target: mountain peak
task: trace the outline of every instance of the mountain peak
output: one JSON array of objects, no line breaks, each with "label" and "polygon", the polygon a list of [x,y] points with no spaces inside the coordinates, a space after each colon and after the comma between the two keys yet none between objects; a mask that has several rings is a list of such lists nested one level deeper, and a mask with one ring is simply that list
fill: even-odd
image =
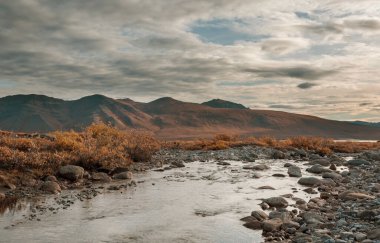
[{"label": "mountain peak", "polygon": [[230,101],[219,99],[212,99],[212,100],[202,103],[202,105],[204,105],[215,108],[222,108],[239,109],[249,109],[241,104],[237,103],[235,103]]}]

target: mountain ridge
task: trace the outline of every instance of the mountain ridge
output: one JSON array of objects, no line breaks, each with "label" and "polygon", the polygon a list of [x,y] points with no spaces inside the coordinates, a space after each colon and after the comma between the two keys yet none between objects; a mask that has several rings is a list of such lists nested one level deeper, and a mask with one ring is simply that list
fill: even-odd
[{"label": "mountain ridge", "polygon": [[339,139],[380,139],[380,128],[346,122],[323,119],[315,116],[268,110],[254,110],[247,108],[217,108],[202,104],[179,101],[169,97],[163,97],[147,103],[137,102],[130,99],[115,99],[100,95],[92,95],[69,101],[38,95],[15,95],[0,98],[0,130],[4,130],[20,132],[48,132],[56,130],[80,130],[94,122],[101,122],[110,123],[121,129],[141,129],[151,131],[161,138],[168,139],[186,139],[212,136],[216,134],[224,133],[240,135],[269,136],[280,138],[299,135],[329,137]]}]

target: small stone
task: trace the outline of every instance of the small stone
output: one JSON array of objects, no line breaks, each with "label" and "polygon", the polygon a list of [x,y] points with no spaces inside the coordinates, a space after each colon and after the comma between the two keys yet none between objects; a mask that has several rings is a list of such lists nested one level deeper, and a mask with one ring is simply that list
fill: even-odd
[{"label": "small stone", "polygon": [[263,201],[269,205],[269,206],[279,208],[287,207],[288,205],[288,203],[284,198],[280,197],[272,197],[270,198],[264,199]]},{"label": "small stone", "polygon": [[360,233],[355,233],[354,236],[355,240],[360,241],[362,241],[366,239],[367,237],[367,235],[363,233],[359,232]]},{"label": "small stone", "polygon": [[271,219],[263,221],[262,227],[265,232],[269,232],[278,231],[281,227],[283,223],[281,219],[275,218],[276,219]]},{"label": "small stone", "polygon": [[268,219],[268,216],[264,211],[258,210],[254,211],[252,211],[251,216],[255,218],[255,219],[259,221],[264,221],[262,220]]},{"label": "small stone", "polygon": [[261,230],[262,228],[262,222],[261,222],[257,220],[253,221],[251,221],[244,224],[243,226],[245,226],[247,228],[255,230]]}]

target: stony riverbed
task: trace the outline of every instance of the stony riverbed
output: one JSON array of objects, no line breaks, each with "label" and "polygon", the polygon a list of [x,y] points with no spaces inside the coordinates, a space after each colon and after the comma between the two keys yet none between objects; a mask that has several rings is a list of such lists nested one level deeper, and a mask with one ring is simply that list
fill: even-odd
[{"label": "stony riverbed", "polygon": [[[23,242],[27,241],[50,242],[63,239],[67,242],[259,242],[267,241],[300,242],[376,242],[380,240],[379,224],[380,158],[379,151],[357,154],[337,154],[327,157],[301,150],[280,151],[275,149],[255,147],[243,147],[219,151],[192,151],[164,150],[157,153],[150,164],[136,165],[128,171],[107,172],[102,171],[89,173],[85,179],[79,179],[74,183],[61,178],[44,178],[45,181],[37,181],[34,187],[24,186],[5,190],[6,197],[22,197],[4,209],[3,215],[0,219],[0,230],[2,238],[9,242]],[[59,185],[61,194],[45,194],[43,185],[52,180]],[[131,179],[131,170],[135,173]]]}]

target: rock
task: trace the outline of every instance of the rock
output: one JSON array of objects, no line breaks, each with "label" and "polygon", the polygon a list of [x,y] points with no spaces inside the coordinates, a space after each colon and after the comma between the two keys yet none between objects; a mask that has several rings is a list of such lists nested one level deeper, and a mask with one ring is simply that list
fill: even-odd
[{"label": "rock", "polygon": [[262,200],[269,205],[271,207],[281,208],[286,207],[288,206],[288,202],[282,197],[273,197],[269,198]]},{"label": "rock", "polygon": [[321,180],[315,177],[303,177],[298,180],[298,184],[300,184],[306,186],[310,186],[314,187],[319,185],[323,182]]},{"label": "rock", "polygon": [[321,180],[321,185],[323,185],[329,187],[333,187],[337,185],[334,181],[335,180],[333,180],[329,178],[324,178],[326,179]]},{"label": "rock", "polygon": [[255,170],[265,170],[270,169],[270,167],[264,164],[260,164],[252,166],[252,169]]},{"label": "rock", "polygon": [[262,209],[265,210],[270,208],[270,207],[267,203],[263,202],[259,204]]},{"label": "rock", "polygon": [[319,224],[323,222],[323,220],[321,216],[315,213],[311,212],[303,212],[301,216],[306,223],[309,224]]},{"label": "rock", "polygon": [[336,165],[334,164],[330,164],[332,165],[328,168],[334,171],[338,170],[337,169]]},{"label": "rock", "polygon": [[357,241],[362,241],[366,239],[367,237],[367,235],[363,233],[359,232],[360,233],[355,233],[354,235],[354,239]]},{"label": "rock", "polygon": [[60,193],[61,192],[61,188],[59,184],[57,182],[51,181],[46,181],[42,183],[40,187],[40,191],[41,189],[42,191],[54,194]]},{"label": "rock", "polygon": [[244,224],[243,226],[245,226],[247,228],[255,230],[261,230],[262,228],[262,222],[255,220],[256,221],[251,221]]},{"label": "rock", "polygon": [[110,172],[99,171],[99,172],[103,172],[108,174],[109,173],[112,175],[118,174],[124,172],[128,172],[129,170],[129,168],[125,167],[117,167],[115,168]]},{"label": "rock", "polygon": [[274,177],[287,177],[285,175],[278,173],[271,175]]},{"label": "rock", "polygon": [[217,166],[218,165],[226,166],[231,165],[231,164],[227,162],[221,161],[222,162],[217,162]]},{"label": "rock", "polygon": [[133,177],[133,176],[132,172],[131,172],[127,171],[129,172],[124,172],[116,174],[112,177],[115,179],[121,179],[119,180],[132,179]]},{"label": "rock", "polygon": [[296,222],[292,221],[287,221],[282,224],[282,229],[286,230],[286,229],[290,228],[294,228],[296,229],[300,228],[300,224]]},{"label": "rock", "polygon": [[380,161],[380,152],[372,151],[366,151],[368,152],[364,152],[361,157],[371,160],[376,161]]},{"label": "rock", "polygon": [[307,188],[303,190],[305,192],[309,194],[317,194],[319,193],[312,188]]},{"label": "rock", "polygon": [[97,172],[92,174],[92,180],[100,182],[104,182],[105,183],[110,182],[112,181],[111,177],[106,174],[107,173],[101,172]]},{"label": "rock", "polygon": [[354,234],[351,232],[342,232],[341,231],[340,236],[341,239],[346,241],[354,239]]},{"label": "rock", "polygon": [[284,164],[284,167],[289,167],[294,166],[290,163],[288,162]]},{"label": "rock", "polygon": [[375,199],[375,197],[367,194],[365,193],[358,192],[352,191],[346,191],[341,193],[337,196],[341,199],[345,201],[349,200],[364,199]]},{"label": "rock", "polygon": [[309,164],[314,165],[329,166],[330,165],[330,161],[327,159],[326,159],[320,158],[322,159],[316,159],[309,162],[311,163]]},{"label": "rock", "polygon": [[4,196],[6,195],[0,192],[0,200],[6,199],[4,198],[7,196]]},{"label": "rock", "polygon": [[49,181],[58,182],[57,178],[55,176],[51,175],[47,176],[45,179],[45,181]]},{"label": "rock", "polygon": [[84,172],[85,172],[83,168],[79,166],[71,165],[68,165],[60,167],[59,171],[59,175],[64,178],[72,181],[76,181],[83,178]]},{"label": "rock", "polygon": [[274,190],[276,189],[270,186],[262,186],[257,188],[258,189],[265,189]]},{"label": "rock", "polygon": [[295,165],[291,166],[288,169],[288,173],[290,177],[302,177],[301,169],[297,166],[293,166]]},{"label": "rock", "polygon": [[306,171],[317,174],[320,174],[324,172],[331,172],[331,170],[326,168],[321,165],[317,164],[316,164],[311,167],[307,169],[306,170]]},{"label": "rock", "polygon": [[255,218],[256,220],[261,221],[268,219],[268,216],[264,211],[258,210],[254,211],[252,211],[251,216]]},{"label": "rock", "polygon": [[185,167],[184,163],[181,161],[176,161],[171,163],[171,167],[176,168],[181,168]]},{"label": "rock", "polygon": [[262,225],[262,229],[266,232],[272,232],[280,230],[283,223],[281,219],[276,218],[274,219],[270,219],[263,221]]},{"label": "rock", "polygon": [[282,220],[283,222],[290,221],[292,219],[292,215],[291,212],[287,211],[273,211],[269,213],[269,219],[273,219],[277,218]]},{"label": "rock", "polygon": [[376,228],[372,230],[367,233],[367,238],[373,240],[380,240],[380,228]]},{"label": "rock", "polygon": [[285,159],[286,157],[285,153],[282,152],[278,150],[275,150],[272,154],[272,159]]},{"label": "rock", "polygon": [[329,178],[335,180],[340,180],[344,178],[339,174],[334,172],[325,172],[322,174],[322,178]]},{"label": "rock", "polygon": [[239,220],[246,222],[256,221],[258,220],[254,217],[252,216],[249,216],[242,218]]},{"label": "rock", "polygon": [[366,165],[370,165],[370,162],[366,160],[362,159],[352,159],[354,160],[349,160],[347,163],[348,166],[357,166]]}]

